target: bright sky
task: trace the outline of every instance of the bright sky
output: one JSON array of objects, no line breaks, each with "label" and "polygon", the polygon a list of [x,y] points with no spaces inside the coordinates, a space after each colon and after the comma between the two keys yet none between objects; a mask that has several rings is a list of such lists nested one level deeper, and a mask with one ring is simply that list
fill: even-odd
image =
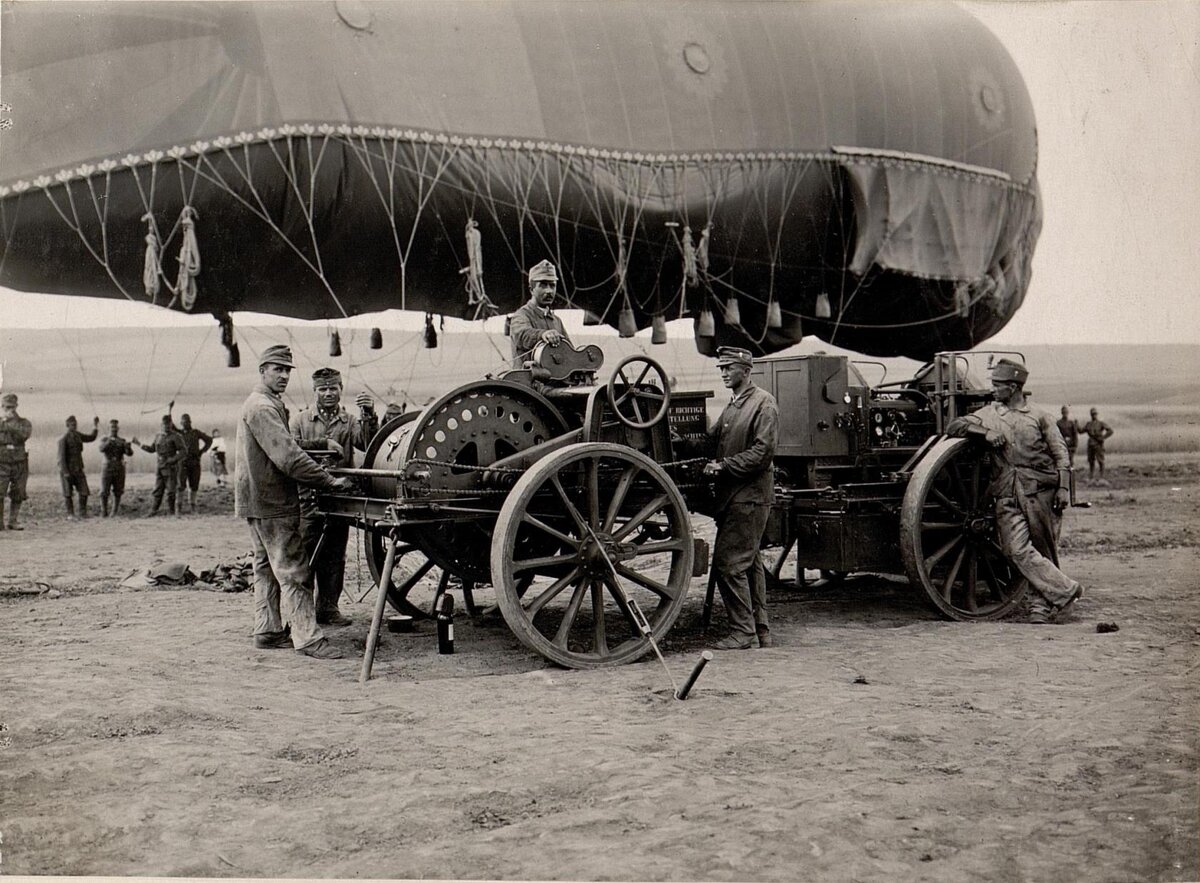
[{"label": "bright sky", "polygon": [[[1200,3],[1195,0],[983,2],[968,0],[961,5],[991,28],[1012,54],[1030,90],[1039,124],[1039,174],[1046,216],[1036,254],[1033,283],[1020,313],[992,342],[1012,345],[1030,343],[1193,343],[1200,339],[1200,119],[1200,69],[1196,52],[1200,37]],[[0,324],[6,327],[49,327],[212,324],[210,316],[183,317],[143,305],[116,301],[29,295],[0,289]],[[420,328],[421,317],[396,315],[358,320],[354,324]],[[237,315],[237,324],[278,323],[278,318]],[[689,322],[676,328],[690,336]]]}]

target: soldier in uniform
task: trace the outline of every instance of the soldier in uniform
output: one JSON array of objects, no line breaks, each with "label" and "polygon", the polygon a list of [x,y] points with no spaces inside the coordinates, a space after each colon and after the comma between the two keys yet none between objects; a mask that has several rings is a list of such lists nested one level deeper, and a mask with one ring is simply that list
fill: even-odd
[{"label": "soldier in uniform", "polygon": [[[335,368],[323,367],[312,374],[315,405],[304,409],[291,417],[289,427],[292,435],[305,451],[333,451],[338,454],[333,466],[353,467],[353,449],[364,450],[379,426],[371,396],[363,391],[356,397],[359,416],[352,416],[340,405],[343,386],[340,373]],[[319,625],[348,625],[352,621],[340,612],[338,605],[344,582],[345,558],[349,527],[346,522],[338,519],[327,520],[317,509],[315,490],[305,488],[300,491],[301,525],[306,553],[311,560],[316,584],[316,620]],[[317,559],[311,559],[319,544]]]},{"label": "soldier in uniform", "polygon": [[21,506],[26,497],[26,487],[28,475],[28,455],[24,443],[30,438],[32,430],[31,422],[17,413],[18,396],[12,392],[0,397],[0,530],[4,529],[3,501],[5,496],[9,497],[10,505],[7,526],[10,530],[24,530],[18,521]]},{"label": "soldier in uniform", "polygon": [[777,443],[779,414],[775,397],[751,381],[752,355],[748,350],[735,347],[718,348],[718,366],[724,383],[733,396],[708,434],[716,444],[716,457],[704,466],[703,474],[713,479],[717,528],[712,564],[730,623],[730,633],[713,645],[717,650],[749,649],[757,637],[760,647],[772,646],[766,602],[766,580],[759,549],[774,497],[773,458]]},{"label": "soldier in uniform", "polygon": [[119,436],[119,420],[113,419],[109,421],[109,434],[100,440],[99,447],[104,460],[101,479],[101,499],[103,516],[108,517],[110,513],[109,504],[110,491],[113,496],[113,505],[112,512],[114,516],[120,513],[120,505],[125,486],[126,470],[124,458],[133,455],[133,448],[129,442]]},{"label": "soldier in uniform", "polygon": [[571,343],[561,320],[552,310],[557,293],[558,276],[555,265],[546,259],[532,267],[528,275],[531,296],[529,300],[510,316],[509,327],[513,367],[519,369],[539,342],[555,346],[562,342]]},{"label": "soldier in uniform", "polygon": [[969,415],[954,419],[947,427],[947,434],[956,437],[979,436],[994,448],[992,491],[996,496],[995,508],[1003,552],[1027,580],[1034,594],[1030,603],[1030,622],[1039,624],[1051,623],[1084,594],[1081,585],[1059,570],[1057,546],[1062,512],[1069,504],[1069,468],[1066,447],[1059,430],[1048,415],[1032,408],[1022,391],[1029,372],[1022,364],[1002,358],[992,370],[993,402]]},{"label": "soldier in uniform", "polygon": [[260,382],[247,398],[240,413],[236,442],[235,515],[247,519],[254,550],[255,646],[262,649],[283,648],[290,644],[285,621],[290,628],[290,643],[300,653],[319,659],[341,658],[341,652],[327,641],[316,621],[311,572],[306,558],[300,526],[299,484],[342,493],[353,488],[349,481],[333,477],[300,448],[290,432],[288,414],[281,397],[287,386],[294,366],[290,348],[275,344],[263,351],[259,365]]},{"label": "soldier in uniform", "polygon": [[1062,436],[1067,449],[1069,466],[1073,468],[1073,459],[1078,446],[1079,434],[1079,427],[1073,418],[1069,414],[1069,407],[1064,405],[1061,409],[1061,417],[1056,424]]},{"label": "soldier in uniform", "polygon": [[72,415],[65,420],[66,431],[58,441],[57,454],[57,461],[67,517],[72,520],[75,518],[73,495],[77,491],[79,499],[79,517],[88,518],[87,501],[90,492],[82,455],[84,443],[95,441],[98,435],[99,420],[98,416],[93,418],[93,431],[86,435],[78,432],[76,418]]},{"label": "soldier in uniform", "polygon": [[186,413],[181,415],[181,425],[178,431],[184,445],[185,457],[180,466],[179,473],[179,507],[181,512],[186,498],[189,512],[195,512],[195,505],[202,469],[202,456],[212,445],[212,437],[192,427],[190,415]]},{"label": "soldier in uniform", "polygon": [[1099,419],[1098,410],[1093,407],[1090,411],[1090,420],[1080,428],[1080,432],[1088,436],[1087,453],[1090,481],[1093,477],[1096,466],[1099,470],[1099,477],[1102,481],[1104,477],[1105,454],[1104,449],[1105,441],[1113,435],[1113,430],[1103,421]]},{"label": "soldier in uniform", "polygon": [[132,440],[132,444],[147,452],[156,454],[156,466],[155,485],[152,493],[153,505],[146,517],[156,516],[161,504],[165,492],[167,498],[168,512],[172,514],[181,514],[176,507],[176,493],[179,482],[179,468],[185,457],[184,441],[174,427],[169,414],[162,417],[160,430],[149,445],[141,444],[135,436]]}]

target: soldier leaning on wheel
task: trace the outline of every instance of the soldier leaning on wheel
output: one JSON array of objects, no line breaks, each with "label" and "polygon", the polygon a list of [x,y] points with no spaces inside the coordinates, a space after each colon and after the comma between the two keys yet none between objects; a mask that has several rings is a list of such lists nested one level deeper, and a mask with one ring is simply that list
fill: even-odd
[{"label": "soldier leaning on wheel", "polygon": [[947,427],[946,434],[957,437],[978,436],[994,447],[992,491],[1003,552],[1030,584],[1033,594],[1030,604],[1030,623],[1043,624],[1053,621],[1083,595],[1082,586],[1059,570],[1057,544],[1063,511],[1069,504],[1069,457],[1061,433],[1049,416],[1031,407],[1023,392],[1028,373],[1024,365],[1002,358],[991,371],[995,401],[967,416],[954,419]]},{"label": "soldier leaning on wheel", "polygon": [[[321,367],[312,374],[315,403],[313,407],[305,408],[290,418],[288,430],[305,451],[336,451],[338,455],[335,466],[352,468],[354,448],[364,451],[379,426],[372,397],[364,391],[357,396],[358,416],[351,415],[341,404],[343,386],[340,372],[331,367]],[[349,531],[348,521],[327,518],[318,510],[315,489],[304,488],[300,490],[301,527],[306,553],[311,560],[315,551],[320,551],[311,564],[316,585],[316,620],[319,625],[342,626],[353,621],[340,612],[339,603],[344,584],[345,560]]]}]

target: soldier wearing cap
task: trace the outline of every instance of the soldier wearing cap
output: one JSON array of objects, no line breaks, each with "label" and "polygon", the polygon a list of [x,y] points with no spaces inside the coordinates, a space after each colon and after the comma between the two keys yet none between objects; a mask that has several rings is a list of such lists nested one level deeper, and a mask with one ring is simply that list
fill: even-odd
[{"label": "soldier wearing cap", "polygon": [[68,519],[73,520],[75,516],[73,496],[77,492],[79,499],[79,517],[88,518],[87,501],[90,492],[82,455],[84,443],[95,441],[98,435],[99,420],[98,416],[93,418],[93,431],[87,435],[78,431],[76,418],[72,415],[65,420],[66,432],[59,438],[57,452],[57,462],[63,496]]},{"label": "soldier wearing cap", "polygon": [[342,654],[326,640],[316,620],[311,573],[305,553],[300,526],[299,484],[333,492],[345,492],[353,486],[346,480],[333,477],[301,449],[289,430],[288,412],[281,397],[288,384],[294,365],[290,348],[276,344],[265,349],[259,361],[260,381],[244,402],[240,414],[236,441],[235,514],[248,520],[254,550],[255,646],[264,649],[288,647],[290,626],[290,644],[300,653],[320,659],[340,658]]},{"label": "soldier wearing cap", "polygon": [[179,509],[182,510],[186,498],[189,512],[195,512],[195,505],[202,469],[202,456],[212,445],[212,436],[192,427],[190,414],[184,413],[181,417],[181,424],[178,430],[184,449],[185,456],[179,467]]},{"label": "soldier wearing cap", "polygon": [[0,530],[4,529],[3,501],[5,496],[9,497],[10,507],[7,525],[9,530],[24,530],[18,521],[21,506],[26,497],[26,488],[28,476],[28,455],[24,443],[30,438],[32,431],[31,422],[17,413],[18,396],[12,392],[0,397]]},{"label": "soldier wearing cap", "polygon": [[181,515],[181,507],[177,509],[177,490],[179,483],[179,469],[186,455],[183,439],[175,428],[171,417],[168,413],[161,418],[160,429],[150,444],[142,444],[135,435],[131,443],[146,452],[156,454],[155,484],[152,494],[152,509],[145,517],[154,517],[158,512],[165,494],[167,499],[168,513]]},{"label": "soldier wearing cap", "polygon": [[[362,391],[356,398],[359,414],[352,417],[341,404],[343,386],[341,374],[335,368],[323,367],[315,371],[312,376],[315,404],[292,416],[289,425],[291,434],[305,451],[321,450],[337,452],[336,467],[354,466],[354,448],[364,452],[379,425],[372,396]],[[311,560],[316,584],[316,618],[319,625],[348,625],[352,621],[340,612],[338,605],[344,583],[345,557],[349,531],[349,523],[338,519],[327,520],[317,509],[315,491],[306,488],[301,490],[301,526],[306,552]],[[319,552],[316,559],[311,559],[315,550]]]},{"label": "soldier wearing cap", "polygon": [[759,645],[766,648],[773,644],[769,629],[765,575],[759,550],[774,496],[773,459],[777,443],[779,414],[776,401],[770,393],[754,384],[750,376],[753,360],[750,351],[736,347],[719,347],[718,366],[724,383],[733,396],[708,434],[716,446],[716,458],[704,466],[704,475],[713,478],[717,529],[712,564],[730,623],[730,633],[715,644],[715,650],[750,649],[757,637]]},{"label": "soldier wearing cap", "polygon": [[1070,415],[1069,407],[1065,405],[1061,407],[1061,417],[1056,423],[1067,449],[1069,466],[1073,467],[1073,459],[1077,449],[1080,430],[1078,424]]},{"label": "soldier wearing cap", "polygon": [[994,401],[971,414],[951,421],[945,432],[952,437],[979,437],[993,447],[993,480],[989,489],[995,496],[995,511],[1003,551],[1029,583],[1034,595],[1030,603],[1030,622],[1041,624],[1052,622],[1084,594],[1081,585],[1059,570],[1057,546],[1062,512],[1069,504],[1069,461],[1063,437],[1050,416],[1030,406],[1023,388],[1029,372],[1022,364],[1002,358],[992,370]]},{"label": "soldier wearing cap", "polygon": [[562,342],[571,343],[561,320],[552,310],[557,292],[558,275],[555,265],[547,260],[543,260],[530,269],[528,276],[531,295],[530,300],[510,316],[509,329],[512,351],[513,368],[520,368],[536,346],[542,342],[555,347]]},{"label": "soldier wearing cap", "polygon": [[1089,472],[1089,481],[1093,478],[1097,465],[1099,469],[1099,478],[1103,481],[1105,458],[1104,445],[1107,438],[1111,437],[1115,433],[1108,424],[1099,419],[1098,410],[1093,407],[1090,411],[1090,420],[1081,427],[1080,432],[1088,436],[1087,453]]},{"label": "soldier wearing cap", "polygon": [[113,418],[109,423],[109,434],[100,440],[99,448],[104,460],[101,478],[101,499],[103,516],[108,517],[110,513],[109,502],[110,492],[113,497],[113,506],[111,511],[114,516],[119,514],[122,495],[124,491],[126,475],[125,456],[133,456],[133,449],[130,442],[120,437],[119,421]]}]

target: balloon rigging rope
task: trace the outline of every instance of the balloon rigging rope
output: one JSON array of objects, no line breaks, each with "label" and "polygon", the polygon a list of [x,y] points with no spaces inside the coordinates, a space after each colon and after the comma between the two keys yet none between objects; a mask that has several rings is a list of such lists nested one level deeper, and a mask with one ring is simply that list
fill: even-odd
[{"label": "balloon rigging rope", "polygon": [[98,414],[93,397],[86,369],[77,351],[71,345],[65,333],[60,329],[58,333],[63,342],[71,353],[75,360],[80,370],[83,381],[88,402],[94,414]]}]

